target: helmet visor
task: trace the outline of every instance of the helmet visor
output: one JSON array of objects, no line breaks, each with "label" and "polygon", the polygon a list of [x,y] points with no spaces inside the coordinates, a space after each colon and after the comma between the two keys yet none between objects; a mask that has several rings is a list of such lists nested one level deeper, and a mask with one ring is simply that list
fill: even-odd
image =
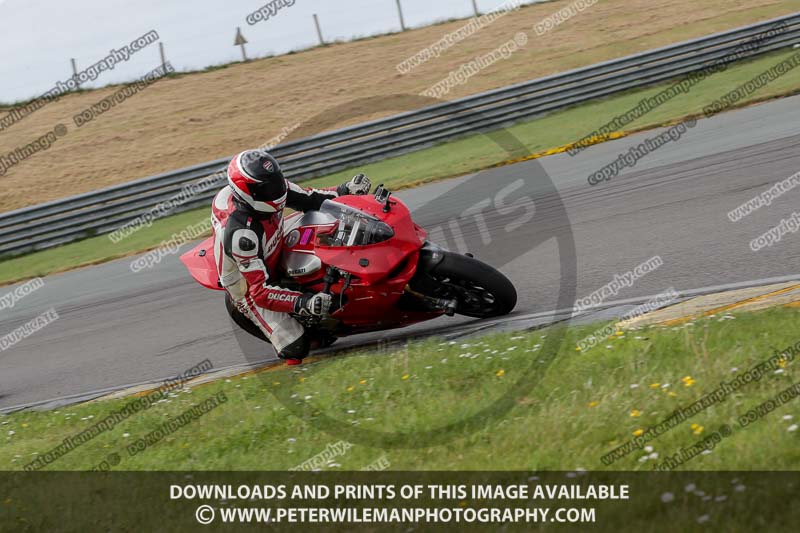
[{"label": "helmet visor", "polygon": [[254,200],[264,202],[271,202],[282,198],[287,192],[287,187],[286,180],[282,178],[276,178],[257,183],[249,183],[248,186],[250,193]]}]

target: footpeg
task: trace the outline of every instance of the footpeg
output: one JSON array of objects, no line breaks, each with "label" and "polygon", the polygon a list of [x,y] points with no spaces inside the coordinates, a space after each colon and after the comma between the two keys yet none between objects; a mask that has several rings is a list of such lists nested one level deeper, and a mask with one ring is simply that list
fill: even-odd
[{"label": "footpeg", "polygon": [[446,316],[454,316],[457,306],[457,300],[435,299],[435,305],[444,311]]},{"label": "footpeg", "polygon": [[455,299],[451,300],[431,297],[413,290],[407,284],[405,291],[426,302],[430,305],[444,311],[447,316],[454,316],[458,303]]}]

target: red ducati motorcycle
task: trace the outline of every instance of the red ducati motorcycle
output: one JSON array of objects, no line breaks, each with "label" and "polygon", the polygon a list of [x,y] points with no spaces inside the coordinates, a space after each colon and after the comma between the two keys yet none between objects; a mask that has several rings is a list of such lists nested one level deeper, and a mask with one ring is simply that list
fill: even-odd
[{"label": "red ducati motorcycle", "polygon": [[[305,292],[326,292],[333,296],[333,305],[328,315],[322,318],[296,316],[322,347],[331,344],[336,338],[360,333],[398,328],[446,315],[451,316],[456,314],[479,318],[495,317],[510,313],[516,305],[517,295],[514,286],[502,273],[470,256],[448,251],[426,240],[427,232],[413,222],[408,207],[380,185],[374,195],[342,197],[324,202],[320,210],[288,215],[284,223],[284,250],[281,258],[284,276],[280,285]],[[180,257],[194,279],[208,289],[221,290],[215,263],[213,236]],[[227,299],[226,306],[233,320],[248,333],[267,341],[262,332]]]}]

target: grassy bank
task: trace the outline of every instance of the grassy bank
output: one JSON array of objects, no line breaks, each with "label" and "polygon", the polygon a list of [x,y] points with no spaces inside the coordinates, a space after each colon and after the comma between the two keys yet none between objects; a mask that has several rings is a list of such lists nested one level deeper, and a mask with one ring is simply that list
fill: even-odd
[{"label": "grassy bank", "polygon": [[[130,181],[236,153],[244,147],[261,145],[291,129],[291,140],[402,111],[391,106],[363,106],[364,99],[390,100],[391,96],[419,94],[466,64],[524,31],[529,37],[529,44],[503,60],[479,72],[446,96],[453,99],[588,65],[789,14],[797,10],[796,0],[673,0],[660,4],[655,12],[651,0],[602,0],[545,34],[537,36],[533,28],[545,18],[572,4],[574,0],[559,0],[526,6],[482,28],[404,76],[395,67],[412,55],[465,26],[469,21],[457,20],[395,34],[311,49],[299,53],[235,63],[205,72],[174,76],[154,84],[80,129],[72,127],[73,117],[119,89],[110,87],[67,95],[37,111],[0,134],[0,153],[10,153],[62,122],[70,131],[48,150],[48,155],[29,158],[3,175],[0,210],[5,211]],[[279,22],[273,20],[252,28],[258,35]],[[333,120],[323,125],[315,118],[324,113]],[[150,50],[143,54],[156,64],[157,56]],[[265,95],[281,105],[264,105]],[[120,44],[135,35],[119,35]],[[29,176],[47,176],[48,180],[31,180]],[[322,15],[323,29],[331,21]],[[464,16],[470,2],[463,1]]]},{"label": "grassy bank", "polygon": [[[517,152],[509,153],[486,135],[472,135],[446,144],[344,171],[305,183],[309,186],[327,186],[339,184],[358,172],[366,172],[377,183],[384,183],[391,188],[400,189],[481,170],[517,158],[561,147],[582,138],[618,115],[636,106],[641,99],[654,95],[670,85],[662,85],[650,89],[635,91],[568,109],[540,119],[515,125],[507,129],[525,146]],[[117,258],[153,248],[187,226],[198,222],[208,216],[208,209],[202,208],[159,220],[117,244],[102,236],[0,262],[0,283],[7,283]],[[703,81],[689,92],[673,99],[631,124],[629,130],[648,129],[690,116],[701,114],[704,106],[756,76],[773,65],[790,56],[793,52],[782,52],[734,66]],[[740,101],[740,105],[796,93],[800,88],[800,69],[796,69]]]},{"label": "grassy bank", "polygon": [[[171,393],[167,399],[128,418],[46,467],[50,470],[88,470],[115,454],[118,459],[115,470],[284,470],[299,465],[342,440],[353,444],[317,466],[323,470],[358,470],[376,462],[397,470],[572,470],[651,470],[667,457],[729,425],[733,431],[709,453],[692,458],[681,470],[792,470],[800,468],[797,425],[800,421],[800,400],[791,401],[744,428],[738,425],[739,416],[798,381],[796,362],[791,359],[648,443],[652,448],[638,449],[607,467],[600,457],[731,379],[797,342],[798,309],[780,308],[765,311],[713,317],[675,328],[648,328],[617,335],[585,354],[575,350],[576,343],[599,325],[568,329],[559,349],[546,354],[545,338],[559,335],[554,329],[444,343],[432,339],[389,354],[361,353],[334,357],[299,367],[287,367]],[[125,406],[129,399],[62,408],[51,412],[23,412],[0,417],[0,469],[16,469]],[[191,408],[222,394],[228,400],[133,456],[126,450],[140,439]],[[439,429],[501,402],[511,391],[510,408],[467,428]],[[378,447],[368,436],[377,432],[401,435]],[[431,431],[448,434],[429,447],[425,435]],[[519,393],[513,391],[518,380],[528,372],[530,379]],[[403,439],[412,441],[414,449],[393,445]]]}]

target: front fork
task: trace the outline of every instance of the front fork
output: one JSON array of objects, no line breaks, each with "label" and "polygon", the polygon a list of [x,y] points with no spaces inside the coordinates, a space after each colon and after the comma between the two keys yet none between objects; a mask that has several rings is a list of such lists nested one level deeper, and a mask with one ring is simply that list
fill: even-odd
[{"label": "front fork", "polygon": [[[441,263],[445,256],[446,249],[429,241],[426,241],[420,251],[418,266],[415,276],[421,273],[426,274],[430,273]],[[448,316],[453,316],[457,307],[458,302],[454,299],[444,299],[432,297],[416,291],[408,284],[404,290],[409,294],[425,302],[435,308],[441,310]]]}]

